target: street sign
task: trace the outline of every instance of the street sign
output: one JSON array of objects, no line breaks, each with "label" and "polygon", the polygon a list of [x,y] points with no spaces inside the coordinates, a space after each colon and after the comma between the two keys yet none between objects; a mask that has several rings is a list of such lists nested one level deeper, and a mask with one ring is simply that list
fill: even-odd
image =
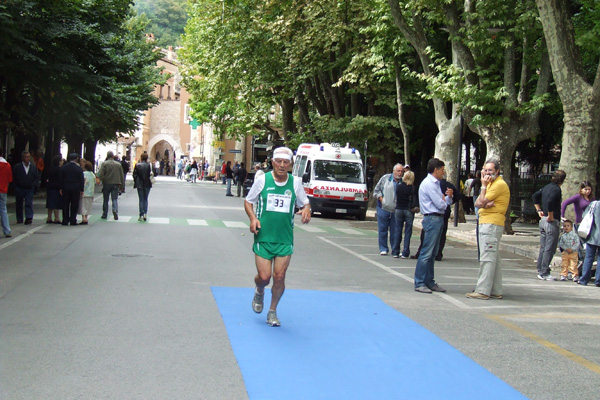
[{"label": "street sign", "polygon": [[255,144],[254,147],[257,148],[266,148],[269,146],[266,144]]},{"label": "street sign", "polygon": [[229,153],[241,153],[242,151],[243,150],[234,149],[233,150],[229,150]]}]

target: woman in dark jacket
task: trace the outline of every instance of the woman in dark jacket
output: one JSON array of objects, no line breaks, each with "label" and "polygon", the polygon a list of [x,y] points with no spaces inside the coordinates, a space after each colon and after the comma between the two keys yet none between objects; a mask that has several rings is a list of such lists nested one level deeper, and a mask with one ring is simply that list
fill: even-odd
[{"label": "woman in dark jacket", "polygon": [[406,260],[410,255],[410,239],[412,235],[412,230],[414,218],[414,214],[411,210],[417,202],[417,195],[414,184],[414,174],[412,171],[408,171],[403,174],[402,181],[396,187],[396,204],[395,215],[397,228],[398,232],[396,236],[397,244],[394,248],[399,248],[402,237],[402,230],[404,226],[404,245],[401,253],[401,257]]},{"label": "woman in dark jacket", "polygon": [[149,192],[152,187],[151,176],[152,169],[151,165],[147,162],[148,158],[148,153],[143,153],[141,157],[141,161],[136,164],[133,172],[134,188],[137,188],[139,203],[139,216],[138,221],[147,221],[148,202]]},{"label": "woman in dark jacket", "polygon": [[[61,155],[57,155],[53,157],[51,166],[46,175],[46,193],[47,223],[61,224],[59,216],[59,210],[62,210],[63,204],[63,200],[60,191],[60,182],[59,171],[64,162]],[[54,220],[52,220],[52,213],[54,213]]]}]

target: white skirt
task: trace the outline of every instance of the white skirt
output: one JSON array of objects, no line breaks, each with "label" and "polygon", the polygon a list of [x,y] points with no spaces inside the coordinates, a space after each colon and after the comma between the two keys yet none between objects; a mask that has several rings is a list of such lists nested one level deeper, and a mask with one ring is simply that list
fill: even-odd
[{"label": "white skirt", "polygon": [[82,197],[81,199],[80,197],[79,210],[79,214],[82,215],[90,215],[91,213],[93,202],[93,197]]}]

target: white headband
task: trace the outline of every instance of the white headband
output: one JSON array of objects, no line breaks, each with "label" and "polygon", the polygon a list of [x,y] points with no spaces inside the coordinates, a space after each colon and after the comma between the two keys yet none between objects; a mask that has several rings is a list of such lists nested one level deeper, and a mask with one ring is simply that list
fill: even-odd
[{"label": "white headband", "polygon": [[292,156],[286,153],[276,153],[278,154],[274,154],[273,158],[276,159],[286,159],[291,161],[292,160]]}]

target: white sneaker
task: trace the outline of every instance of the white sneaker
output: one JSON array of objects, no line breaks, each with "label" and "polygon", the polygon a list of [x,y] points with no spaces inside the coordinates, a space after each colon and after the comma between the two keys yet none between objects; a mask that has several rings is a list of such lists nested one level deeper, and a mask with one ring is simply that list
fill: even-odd
[{"label": "white sneaker", "polygon": [[385,256],[389,254],[388,253],[387,251],[381,251],[380,254],[381,256]]},{"label": "white sneaker", "polygon": [[557,279],[551,275],[549,274],[544,277],[544,280],[551,281],[556,281]]},{"label": "white sneaker", "polygon": [[560,279],[560,281],[566,281],[567,279],[567,277],[563,276],[561,276]]}]

